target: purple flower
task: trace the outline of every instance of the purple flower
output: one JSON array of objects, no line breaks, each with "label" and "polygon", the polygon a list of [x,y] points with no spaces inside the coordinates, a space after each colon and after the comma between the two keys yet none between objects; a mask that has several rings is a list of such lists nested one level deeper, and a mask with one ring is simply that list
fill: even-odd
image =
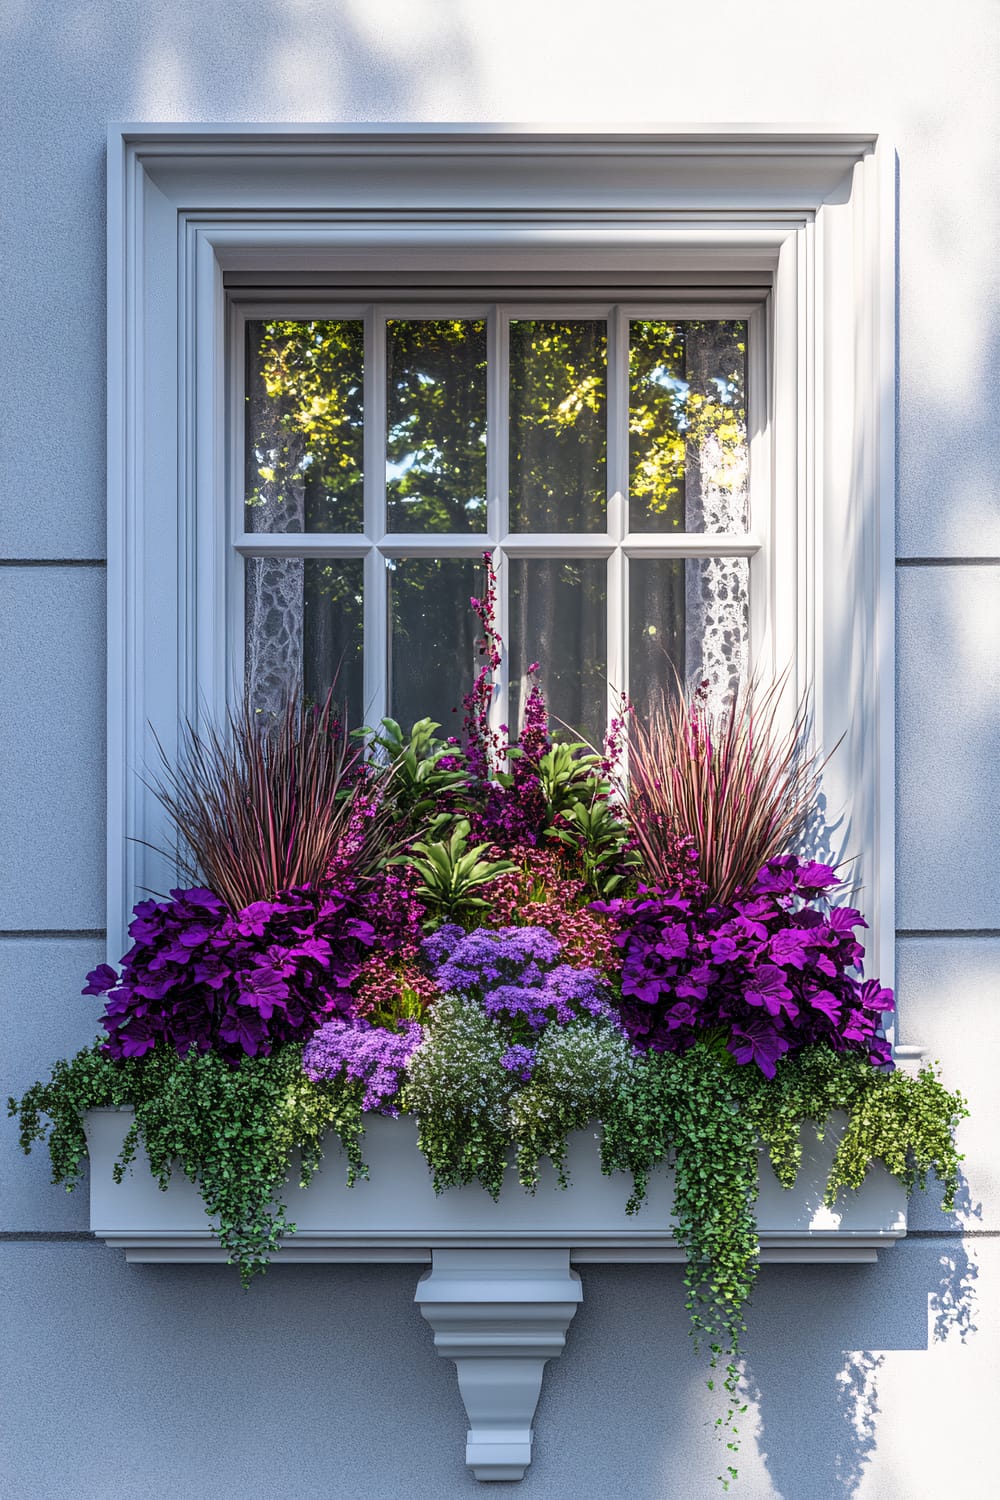
[{"label": "purple flower", "polygon": [[861,984],[859,998],[860,1004],[867,1009],[882,1012],[891,1012],[895,1010],[894,996],[892,990],[882,987],[877,979],[872,979]]},{"label": "purple flower", "polygon": [[466,935],[456,944],[448,958],[437,969],[435,978],[442,990],[459,995],[481,997],[488,989],[504,983],[521,984],[540,983],[543,971],[540,965],[553,965],[561,951],[559,941],[543,927],[507,927],[494,930],[479,927]]},{"label": "purple flower", "polygon": [[87,994],[108,994],[102,1023],[108,1035],[103,1049],[115,1058],[143,1055],[161,1040],[182,1055],[214,1049],[234,1064],[243,1056],[269,1053],[274,1044],[307,1036],[327,1015],[351,1010],[350,986],[374,937],[370,924],[352,915],[347,896],[330,888],[320,894],[304,888],[279,893],[273,901],[256,903],[232,914],[212,892],[198,888],[172,891],[170,902],[140,902],[130,929],[134,944],[122,961],[120,978],[105,964],[88,976]]},{"label": "purple flower", "polygon": [[240,975],[238,982],[238,999],[240,1004],[252,1006],[257,1010],[263,1020],[270,1020],[275,1007],[283,1007],[289,996],[289,989],[285,980],[269,965],[257,959],[255,968]]},{"label": "purple flower", "polygon": [[773,934],[770,944],[770,954],[774,963],[793,966],[798,969],[804,969],[808,964],[811,952],[815,946],[815,939],[812,933],[794,928],[784,928]]},{"label": "purple flower", "polygon": [[839,882],[836,870],[831,866],[813,861],[799,866],[796,878],[796,884],[799,890],[821,890],[836,886]]},{"label": "purple flower", "polygon": [[403,1021],[398,1031],[371,1025],[363,1020],[345,1021],[334,1018],[318,1029],[303,1051],[303,1071],[312,1081],[333,1080],[341,1076],[366,1083],[362,1109],[393,1115],[399,1115],[393,1101],[401,1086],[407,1063],[423,1038],[422,1028],[417,1022]]},{"label": "purple flower", "polygon": [[526,1083],[530,1081],[536,1057],[533,1049],[521,1044],[513,1044],[503,1055],[500,1060],[503,1068],[516,1074],[519,1080]]},{"label": "purple flower", "polygon": [[885,1065],[889,1046],[879,1034],[881,1014],[893,1007],[892,995],[874,980],[863,983],[852,972],[864,954],[853,933],[863,920],[852,907],[831,908],[822,892],[837,883],[834,870],[816,862],[800,865],[795,856],[783,856],[763,869],[748,899],[739,898],[726,908],[678,902],[674,893],[643,891],[635,899],[606,902],[599,908],[619,921],[618,945],[623,949],[621,1022],[638,1048],[681,1053],[703,1034],[723,1032],[732,1055],[742,1064],[753,1062],[771,1077],[780,1056],[823,1041],[837,1050],[863,1052],[875,1066]]},{"label": "purple flower", "polygon": [[423,956],[432,968],[438,968],[449,958],[457,945],[465,936],[465,930],[458,924],[444,924],[424,940],[421,945]]},{"label": "purple flower", "polygon": [[759,874],[755,884],[755,891],[776,894],[790,892],[795,889],[797,862],[794,856],[782,856],[769,862]]},{"label": "purple flower", "polygon": [[117,984],[118,978],[117,972],[108,964],[103,963],[87,975],[87,985],[81,992],[85,995],[100,996]]},{"label": "purple flower", "polygon": [[841,1004],[836,997],[828,990],[819,990],[807,996],[808,1003],[815,1010],[821,1011],[835,1025],[840,1020]]},{"label": "purple flower", "polygon": [[752,978],[743,991],[743,999],[750,1005],[763,1007],[772,1017],[780,1015],[783,1011],[793,1019],[798,1013],[798,1007],[793,1003],[792,992],[788,987],[782,970],[773,965],[764,963],[752,970]]},{"label": "purple flower", "polygon": [[749,1023],[734,1026],[727,1048],[739,1063],[755,1062],[768,1079],[775,1076],[777,1060],[790,1049],[790,1042],[764,1023]]}]

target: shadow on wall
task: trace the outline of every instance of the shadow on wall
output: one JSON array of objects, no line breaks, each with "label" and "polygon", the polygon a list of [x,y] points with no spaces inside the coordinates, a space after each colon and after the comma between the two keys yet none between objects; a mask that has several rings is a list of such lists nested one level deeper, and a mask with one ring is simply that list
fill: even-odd
[{"label": "shadow on wall", "polygon": [[883,1264],[853,1268],[763,1267],[748,1316],[745,1386],[758,1413],[757,1443],[777,1494],[784,1500],[853,1500],[880,1443],[879,1378],[889,1354],[896,1351],[927,1351],[950,1340],[964,1344],[978,1331],[975,1320],[977,1267],[954,1230],[944,1230],[946,1249],[937,1233],[918,1234],[892,1252],[883,1252]]},{"label": "shadow on wall", "polygon": [[[102,136],[105,120],[167,121],[291,121],[435,119],[449,117],[448,97],[477,91],[478,73],[475,43],[456,0],[435,0],[433,7],[395,5],[389,13],[351,0],[243,0],[237,19],[230,8],[183,3],[161,10],[147,10],[130,22],[112,7],[64,0],[13,0],[0,20],[0,44],[30,64],[30,53],[45,60],[46,79],[59,72],[61,105],[72,108],[74,94],[85,95],[96,135]],[[53,95],[54,113],[62,107]]]}]

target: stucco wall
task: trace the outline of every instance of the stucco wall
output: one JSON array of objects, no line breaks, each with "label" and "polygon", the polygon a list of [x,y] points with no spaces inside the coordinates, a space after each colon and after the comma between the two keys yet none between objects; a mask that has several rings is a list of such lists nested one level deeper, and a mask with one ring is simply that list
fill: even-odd
[{"label": "stucco wall", "polygon": [[[3,504],[0,510],[2,612],[0,954],[4,1081],[16,1092],[93,1035],[95,1007],[78,996],[82,973],[103,955],[104,137],[109,120],[393,120],[840,123],[887,132],[899,149],[898,846],[900,1040],[925,1042],[974,1106],[963,1132],[969,1181],[961,1213],[944,1219],[931,1192],[912,1208],[913,1236],[873,1268],[766,1268],[754,1299],[747,1342],[751,1404],[740,1463],[743,1500],[974,1500],[994,1494],[992,1412],[1000,1378],[1000,1109],[995,1081],[1000,912],[994,868],[1000,786],[1000,551],[997,269],[998,11],[994,0],[845,0],[826,8],[789,0],[696,5],[540,0],[215,0],[7,0],[0,17],[3,70]],[[413,1268],[280,1268],[245,1297],[224,1269],[135,1267],[85,1237],[86,1203],[47,1186],[44,1160],[18,1157],[6,1126],[2,1195],[4,1459],[0,1494],[21,1500],[260,1499],[277,1494],[357,1500],[444,1500],[476,1489],[461,1463],[465,1424],[452,1366],[436,1358],[412,1299]],[[701,1366],[688,1347],[677,1268],[585,1269],[585,1303],[542,1390],[535,1461],[518,1494],[525,1500],[696,1500],[719,1493]]]}]

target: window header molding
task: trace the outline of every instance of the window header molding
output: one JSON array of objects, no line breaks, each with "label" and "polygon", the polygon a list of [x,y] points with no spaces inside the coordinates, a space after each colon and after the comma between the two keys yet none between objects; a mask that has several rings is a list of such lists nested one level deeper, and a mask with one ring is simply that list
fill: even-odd
[{"label": "window header molding", "polygon": [[893,933],[893,535],[895,380],[895,159],[877,133],[805,127],[670,127],[178,125],[131,124],[111,128],[108,153],[109,753],[108,856],[109,950],[118,959],[131,902],[173,884],[159,809],[141,782],[159,763],[151,727],[170,756],[182,721],[218,713],[227,696],[227,645],[234,629],[225,599],[227,430],[226,381],[227,300],[344,290],[368,277],[457,291],[532,284],[581,291],[634,287],[702,303],[751,297],[765,308],[767,430],[758,455],[773,500],[768,555],[756,583],[755,653],[761,671],[789,671],[789,698],[812,689],[817,741],[828,748],[845,736],[824,777],[832,857],[853,855],[874,925],[870,963],[890,983]]}]

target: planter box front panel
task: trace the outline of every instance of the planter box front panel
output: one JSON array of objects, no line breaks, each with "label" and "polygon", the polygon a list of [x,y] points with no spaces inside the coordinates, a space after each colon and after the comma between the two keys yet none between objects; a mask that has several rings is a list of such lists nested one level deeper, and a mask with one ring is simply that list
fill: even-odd
[{"label": "planter box front panel", "polygon": [[[362,1146],[371,1177],[346,1188],[346,1162],[338,1141],[332,1137],[322,1166],[305,1191],[297,1186],[295,1162],[284,1195],[296,1233],[285,1238],[278,1261],[429,1261],[434,1248],[491,1246],[567,1248],[575,1261],[681,1261],[684,1255],[672,1236],[672,1172],[662,1168],[651,1175],[648,1197],[636,1215],[625,1214],[632,1179],[623,1174],[601,1174],[596,1134],[581,1132],[571,1139],[567,1162],[571,1185],[563,1191],[547,1164],[535,1195],[526,1194],[513,1178],[496,1204],[476,1185],[435,1194],[425,1160],[417,1149],[415,1121],[372,1116]],[[808,1129],[803,1164],[794,1190],[782,1189],[764,1158],[757,1207],[762,1261],[872,1261],[880,1247],[905,1235],[905,1191],[882,1167],[871,1171],[859,1192],[844,1194],[835,1209],[826,1208],[821,1200],[838,1133],[831,1129],[822,1143]],[[141,1152],[118,1186],[111,1171],[132,1116],[127,1111],[93,1110],[86,1121],[91,1168],[91,1229],[134,1261],[224,1261],[196,1188],[177,1170],[166,1193],[159,1189]]]}]

